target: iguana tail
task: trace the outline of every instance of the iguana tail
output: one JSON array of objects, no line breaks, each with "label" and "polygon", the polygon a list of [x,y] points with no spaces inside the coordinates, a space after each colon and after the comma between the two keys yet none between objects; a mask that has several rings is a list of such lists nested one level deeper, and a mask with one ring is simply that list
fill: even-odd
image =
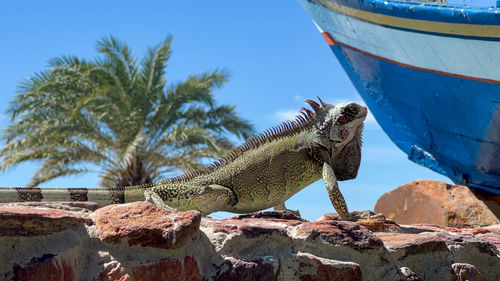
[{"label": "iguana tail", "polygon": [[133,187],[115,188],[111,189],[103,188],[20,188],[0,187],[0,203],[21,202],[28,202],[67,201],[83,201],[96,202],[101,207],[106,205],[133,202],[136,201],[145,201],[144,189],[139,186],[135,186]]}]

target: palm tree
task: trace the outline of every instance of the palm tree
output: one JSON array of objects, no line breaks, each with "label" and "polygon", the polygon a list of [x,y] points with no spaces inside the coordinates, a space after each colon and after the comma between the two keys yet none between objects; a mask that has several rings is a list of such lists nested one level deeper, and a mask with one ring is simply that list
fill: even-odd
[{"label": "palm tree", "polygon": [[12,122],[5,130],[2,136],[6,144],[0,152],[2,170],[26,161],[41,161],[41,165],[32,178],[28,186],[34,186],[57,177],[89,172],[91,167],[98,167],[97,171],[101,176],[101,185],[108,187],[136,185],[158,181],[176,169],[185,170],[199,168],[203,160],[221,154],[232,147],[227,135],[246,138],[253,132],[252,126],[237,115],[234,106],[216,104],[213,91],[223,86],[228,79],[228,72],[217,70],[190,76],[184,81],[167,85],[166,68],[171,52],[172,38],[168,37],[163,43],[149,49],[139,64],[127,45],[110,36],[97,42],[98,57],[90,61],[73,56],[63,56],[49,60],[49,70],[37,73],[20,84],[20,91],[11,103],[8,110]]}]

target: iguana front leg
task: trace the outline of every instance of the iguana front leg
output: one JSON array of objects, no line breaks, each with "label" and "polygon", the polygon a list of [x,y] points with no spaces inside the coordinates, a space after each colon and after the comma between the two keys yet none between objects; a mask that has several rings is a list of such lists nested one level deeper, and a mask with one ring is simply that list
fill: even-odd
[{"label": "iguana front leg", "polygon": [[324,162],[322,172],[322,177],[324,182],[331,201],[335,209],[339,215],[343,220],[347,220],[351,219],[349,215],[348,209],[343,196],[340,191],[338,187],[338,183],[334,172],[331,166],[326,162]]},{"label": "iguana front leg", "polygon": [[353,216],[349,215],[348,209],[343,196],[340,191],[338,187],[338,183],[334,172],[332,168],[328,163],[324,162],[323,166],[322,175],[323,179],[331,201],[335,209],[339,215],[343,220],[349,220],[354,221],[361,218],[368,219],[376,219],[381,218],[385,219],[385,216],[382,214],[377,214],[372,216],[368,213],[364,213],[359,216]]}]

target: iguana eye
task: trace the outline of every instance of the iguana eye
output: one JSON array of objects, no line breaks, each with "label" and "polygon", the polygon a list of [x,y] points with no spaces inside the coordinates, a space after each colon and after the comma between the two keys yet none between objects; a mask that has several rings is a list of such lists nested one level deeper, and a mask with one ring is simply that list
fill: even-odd
[{"label": "iguana eye", "polygon": [[359,109],[356,107],[358,106],[352,105],[350,106],[345,109],[346,111],[346,113],[354,115],[357,115],[359,113]]},{"label": "iguana eye", "polygon": [[342,125],[346,124],[347,123],[347,119],[343,116],[340,116],[337,120],[338,123]]}]

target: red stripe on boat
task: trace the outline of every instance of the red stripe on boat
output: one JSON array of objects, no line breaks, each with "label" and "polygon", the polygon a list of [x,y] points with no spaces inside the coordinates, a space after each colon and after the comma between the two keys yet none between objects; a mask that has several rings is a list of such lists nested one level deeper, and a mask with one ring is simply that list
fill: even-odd
[{"label": "red stripe on boat", "polygon": [[327,32],[322,32],[322,34],[328,44],[328,45],[332,46],[337,44],[336,43],[332,36]]}]

